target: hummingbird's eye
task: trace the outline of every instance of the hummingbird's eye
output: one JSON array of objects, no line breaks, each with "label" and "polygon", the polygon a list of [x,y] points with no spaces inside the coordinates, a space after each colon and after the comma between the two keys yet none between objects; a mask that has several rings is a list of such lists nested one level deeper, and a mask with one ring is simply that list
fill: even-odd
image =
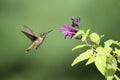
[{"label": "hummingbird's eye", "polygon": [[46,33],[41,32],[43,33],[40,34],[41,36],[45,34]]}]

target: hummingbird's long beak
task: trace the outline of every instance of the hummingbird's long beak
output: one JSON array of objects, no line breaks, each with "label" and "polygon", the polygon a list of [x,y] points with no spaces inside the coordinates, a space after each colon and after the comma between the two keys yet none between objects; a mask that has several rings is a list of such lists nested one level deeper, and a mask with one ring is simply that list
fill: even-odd
[{"label": "hummingbird's long beak", "polygon": [[47,31],[46,34],[53,31],[54,30],[49,30],[51,31]]}]

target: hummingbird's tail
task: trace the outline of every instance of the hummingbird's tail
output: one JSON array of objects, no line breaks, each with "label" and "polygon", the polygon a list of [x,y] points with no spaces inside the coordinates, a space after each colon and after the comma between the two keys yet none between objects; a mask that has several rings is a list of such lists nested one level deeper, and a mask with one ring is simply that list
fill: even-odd
[{"label": "hummingbird's tail", "polygon": [[25,51],[25,53],[28,53],[31,49],[32,48],[27,48]]},{"label": "hummingbird's tail", "polygon": [[31,46],[26,49],[25,53],[28,53],[33,47],[33,43]]}]

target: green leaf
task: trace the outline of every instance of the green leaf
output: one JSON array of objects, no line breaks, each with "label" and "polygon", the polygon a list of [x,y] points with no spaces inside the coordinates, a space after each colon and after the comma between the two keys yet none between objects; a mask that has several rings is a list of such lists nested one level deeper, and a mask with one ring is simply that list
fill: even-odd
[{"label": "green leaf", "polygon": [[114,76],[116,80],[120,80],[120,78],[116,75],[114,75]]},{"label": "green leaf", "polygon": [[78,63],[87,59],[93,55],[93,50],[89,49],[91,50],[87,50],[87,51],[82,53],[77,57],[75,59],[71,65],[72,66],[73,66]]},{"label": "green leaf", "polygon": [[117,67],[117,70],[120,71],[120,68]]},{"label": "green leaf", "polygon": [[120,42],[115,43],[119,46],[120,46]]},{"label": "green leaf", "polygon": [[[98,47],[96,50],[97,53],[95,59],[95,64],[99,71],[105,76],[105,71],[106,73],[105,69],[106,71],[106,56],[110,55],[110,54],[112,50],[112,48],[108,47],[103,47],[105,48],[101,47]],[[110,78],[110,77],[109,76],[109,78]]]},{"label": "green leaf", "polygon": [[105,35],[100,35],[100,38],[103,38],[104,36]]},{"label": "green leaf", "polygon": [[101,47],[98,47],[96,50],[97,53],[95,59],[95,64],[99,71],[105,76],[106,62],[106,56],[110,55],[110,53],[112,50],[112,48],[108,47],[103,47],[105,48]]},{"label": "green leaf", "polygon": [[111,53],[112,49],[111,47],[104,47],[105,54],[107,55]]},{"label": "green leaf", "polygon": [[116,55],[120,57],[120,49],[115,48],[115,51],[112,52],[116,53]]},{"label": "green leaf", "polygon": [[107,64],[106,69],[106,76],[104,76],[108,79],[111,78],[111,80],[113,79],[113,75],[114,75],[117,69],[117,62],[115,58],[114,58],[111,54],[107,56],[107,62],[106,66]]},{"label": "green leaf", "polygon": [[[108,69],[106,74],[106,71],[106,62],[111,64],[111,61],[113,65],[114,63],[116,66],[116,59],[115,61],[114,57],[112,57],[108,58],[109,55],[110,57],[111,50],[112,52],[112,48],[108,47],[103,47],[105,48],[101,47],[99,47],[96,49],[97,55],[96,53],[95,64],[96,66],[101,73],[105,76],[107,74],[109,76],[106,76],[107,80],[110,79],[114,78],[113,77],[113,74],[112,76],[109,74],[114,72],[114,69]],[[107,63],[107,68],[109,68],[109,66]],[[111,60],[112,58],[112,62]],[[107,62],[106,60],[107,59]],[[111,67],[111,66],[110,65],[110,67]],[[107,58],[106,58],[106,57],[107,57]]]},{"label": "green leaf", "polygon": [[108,40],[104,42],[105,46],[106,47],[112,46],[110,45],[114,43],[115,42],[111,39],[109,40]]},{"label": "green leaf", "polygon": [[118,63],[120,63],[120,49],[115,48],[115,51],[112,52],[116,54]]},{"label": "green leaf", "polygon": [[83,45],[79,45],[73,48],[72,51],[76,50],[77,49],[82,48],[88,45],[84,44]]},{"label": "green leaf", "polygon": [[114,77],[112,76],[108,76],[107,75],[106,80],[113,80]]},{"label": "green leaf", "polygon": [[98,45],[99,45],[100,40],[100,36],[96,33],[92,33],[90,36],[91,41],[92,41]]},{"label": "green leaf", "polygon": [[80,40],[85,41],[90,31],[90,29],[88,29],[85,34],[84,30],[79,30],[73,37],[73,39],[80,35],[82,35],[82,39]]},{"label": "green leaf", "polygon": [[107,55],[111,53],[112,49],[113,48],[107,47],[102,48],[104,47],[98,47],[96,50],[97,54]]},{"label": "green leaf", "polygon": [[95,60],[95,64],[98,70],[105,76],[106,63],[106,57],[107,56],[103,55],[98,54],[97,56],[96,54]]},{"label": "green leaf", "polygon": [[105,46],[105,47],[109,47],[113,44],[115,44],[119,46],[120,44],[118,41],[115,41],[111,39],[108,40],[104,42]]},{"label": "green leaf", "polygon": [[95,56],[94,55],[90,57],[86,64],[87,65],[88,65],[94,62],[95,60]]},{"label": "green leaf", "polygon": [[113,44],[115,44],[119,46],[120,46],[120,42],[116,41],[114,41]]},{"label": "green leaf", "polygon": [[88,29],[85,34],[84,33],[81,40],[84,41],[85,41],[90,31],[90,29]]},{"label": "green leaf", "polygon": [[85,34],[84,30],[79,30],[73,37],[73,39],[80,35],[81,35]]},{"label": "green leaf", "polygon": [[120,63],[120,57],[117,58],[118,63]]}]

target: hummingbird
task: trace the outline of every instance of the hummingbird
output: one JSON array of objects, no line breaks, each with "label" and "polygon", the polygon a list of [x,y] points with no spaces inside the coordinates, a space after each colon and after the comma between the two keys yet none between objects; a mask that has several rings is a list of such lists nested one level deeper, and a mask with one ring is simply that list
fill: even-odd
[{"label": "hummingbird", "polygon": [[29,46],[26,50],[27,53],[29,51],[33,48],[37,49],[43,42],[46,36],[49,32],[54,31],[52,30],[51,30],[47,32],[43,32],[39,35],[37,35],[27,26],[23,26],[23,30],[22,33],[23,33],[32,41],[32,45]]}]

